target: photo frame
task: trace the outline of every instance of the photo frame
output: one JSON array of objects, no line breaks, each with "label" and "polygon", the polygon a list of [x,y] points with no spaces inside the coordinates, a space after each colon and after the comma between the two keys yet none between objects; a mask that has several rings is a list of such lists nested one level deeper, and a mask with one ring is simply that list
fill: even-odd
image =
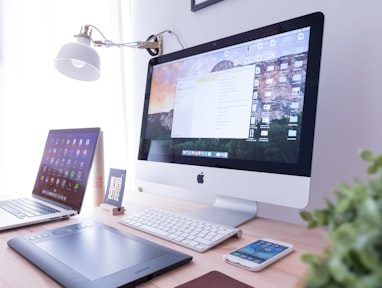
[{"label": "photo frame", "polygon": [[126,176],[126,170],[117,169],[111,168],[110,170],[107,188],[105,195],[105,198],[104,203],[120,208],[122,206],[122,202],[124,191],[125,182]]},{"label": "photo frame", "polygon": [[191,0],[191,11],[193,11],[194,12],[206,7],[222,1],[224,0]]}]

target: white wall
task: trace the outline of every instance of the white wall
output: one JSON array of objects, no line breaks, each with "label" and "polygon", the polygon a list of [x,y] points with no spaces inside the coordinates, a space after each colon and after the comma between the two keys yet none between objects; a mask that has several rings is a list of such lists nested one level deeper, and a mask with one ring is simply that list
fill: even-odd
[{"label": "white wall", "polygon": [[[82,25],[87,24],[96,25],[108,37],[119,43],[120,32],[119,0],[100,1],[84,0],[70,0],[64,1],[42,0],[37,1],[21,0],[0,0],[0,197],[30,194],[35,180],[48,130],[60,128],[101,127],[104,132],[106,173],[110,167],[124,169],[127,162],[126,155],[124,97],[121,76],[121,49],[101,48],[97,49],[101,59],[101,80],[94,82],[75,81],[62,75],[54,68],[53,61],[62,45],[75,40],[73,35],[78,34]],[[94,31],[93,35],[98,40],[100,36]]]},{"label": "white wall", "polygon": [[[322,206],[326,197],[333,199],[333,191],[340,182],[352,183],[353,176],[365,178],[365,166],[356,153],[361,148],[366,148],[378,153],[382,152],[382,135],[379,121],[382,103],[379,86],[382,65],[381,48],[381,33],[382,21],[380,0],[360,1],[341,1],[325,0],[317,1],[295,0],[282,1],[276,0],[261,1],[245,0],[226,0],[196,12],[190,12],[190,0],[132,0],[131,25],[133,39],[142,39],[161,30],[170,29],[177,33],[186,47],[191,46],[302,15],[321,10],[325,15],[325,26],[319,94],[311,198],[308,210]],[[129,81],[131,90],[127,97],[134,97],[135,116],[133,124],[137,140],[142,107],[145,83],[146,68],[149,55],[137,50],[131,64],[135,73]],[[302,222],[296,210],[261,204],[259,215],[294,222]],[[165,34],[164,41],[165,52],[171,52],[180,48],[174,37]],[[122,13],[128,13],[125,8]]]}]

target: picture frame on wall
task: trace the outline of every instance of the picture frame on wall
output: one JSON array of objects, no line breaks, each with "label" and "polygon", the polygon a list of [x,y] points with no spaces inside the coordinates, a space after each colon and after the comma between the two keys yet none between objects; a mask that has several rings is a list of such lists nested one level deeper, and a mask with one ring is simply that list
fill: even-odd
[{"label": "picture frame on wall", "polygon": [[220,2],[224,0],[191,0],[191,11],[193,11],[194,12],[211,5]]}]

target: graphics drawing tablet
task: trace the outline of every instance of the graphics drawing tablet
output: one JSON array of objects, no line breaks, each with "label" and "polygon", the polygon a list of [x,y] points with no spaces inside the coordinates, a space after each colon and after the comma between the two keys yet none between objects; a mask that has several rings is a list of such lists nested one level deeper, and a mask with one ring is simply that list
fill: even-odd
[{"label": "graphics drawing tablet", "polygon": [[64,287],[134,287],[139,284],[174,268],[191,261],[193,257],[177,251],[127,233],[122,232],[116,229],[94,221],[80,223],[16,237],[7,242],[10,247]]}]

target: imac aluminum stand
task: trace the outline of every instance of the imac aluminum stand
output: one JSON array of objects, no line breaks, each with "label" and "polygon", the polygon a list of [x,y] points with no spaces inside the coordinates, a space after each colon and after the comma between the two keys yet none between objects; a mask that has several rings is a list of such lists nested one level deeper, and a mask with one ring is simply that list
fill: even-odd
[{"label": "imac aluminum stand", "polygon": [[232,227],[238,227],[246,222],[255,218],[257,214],[257,202],[253,201],[226,196],[221,195],[217,195],[215,202],[211,207],[206,208],[188,213],[188,215],[220,224]]}]

